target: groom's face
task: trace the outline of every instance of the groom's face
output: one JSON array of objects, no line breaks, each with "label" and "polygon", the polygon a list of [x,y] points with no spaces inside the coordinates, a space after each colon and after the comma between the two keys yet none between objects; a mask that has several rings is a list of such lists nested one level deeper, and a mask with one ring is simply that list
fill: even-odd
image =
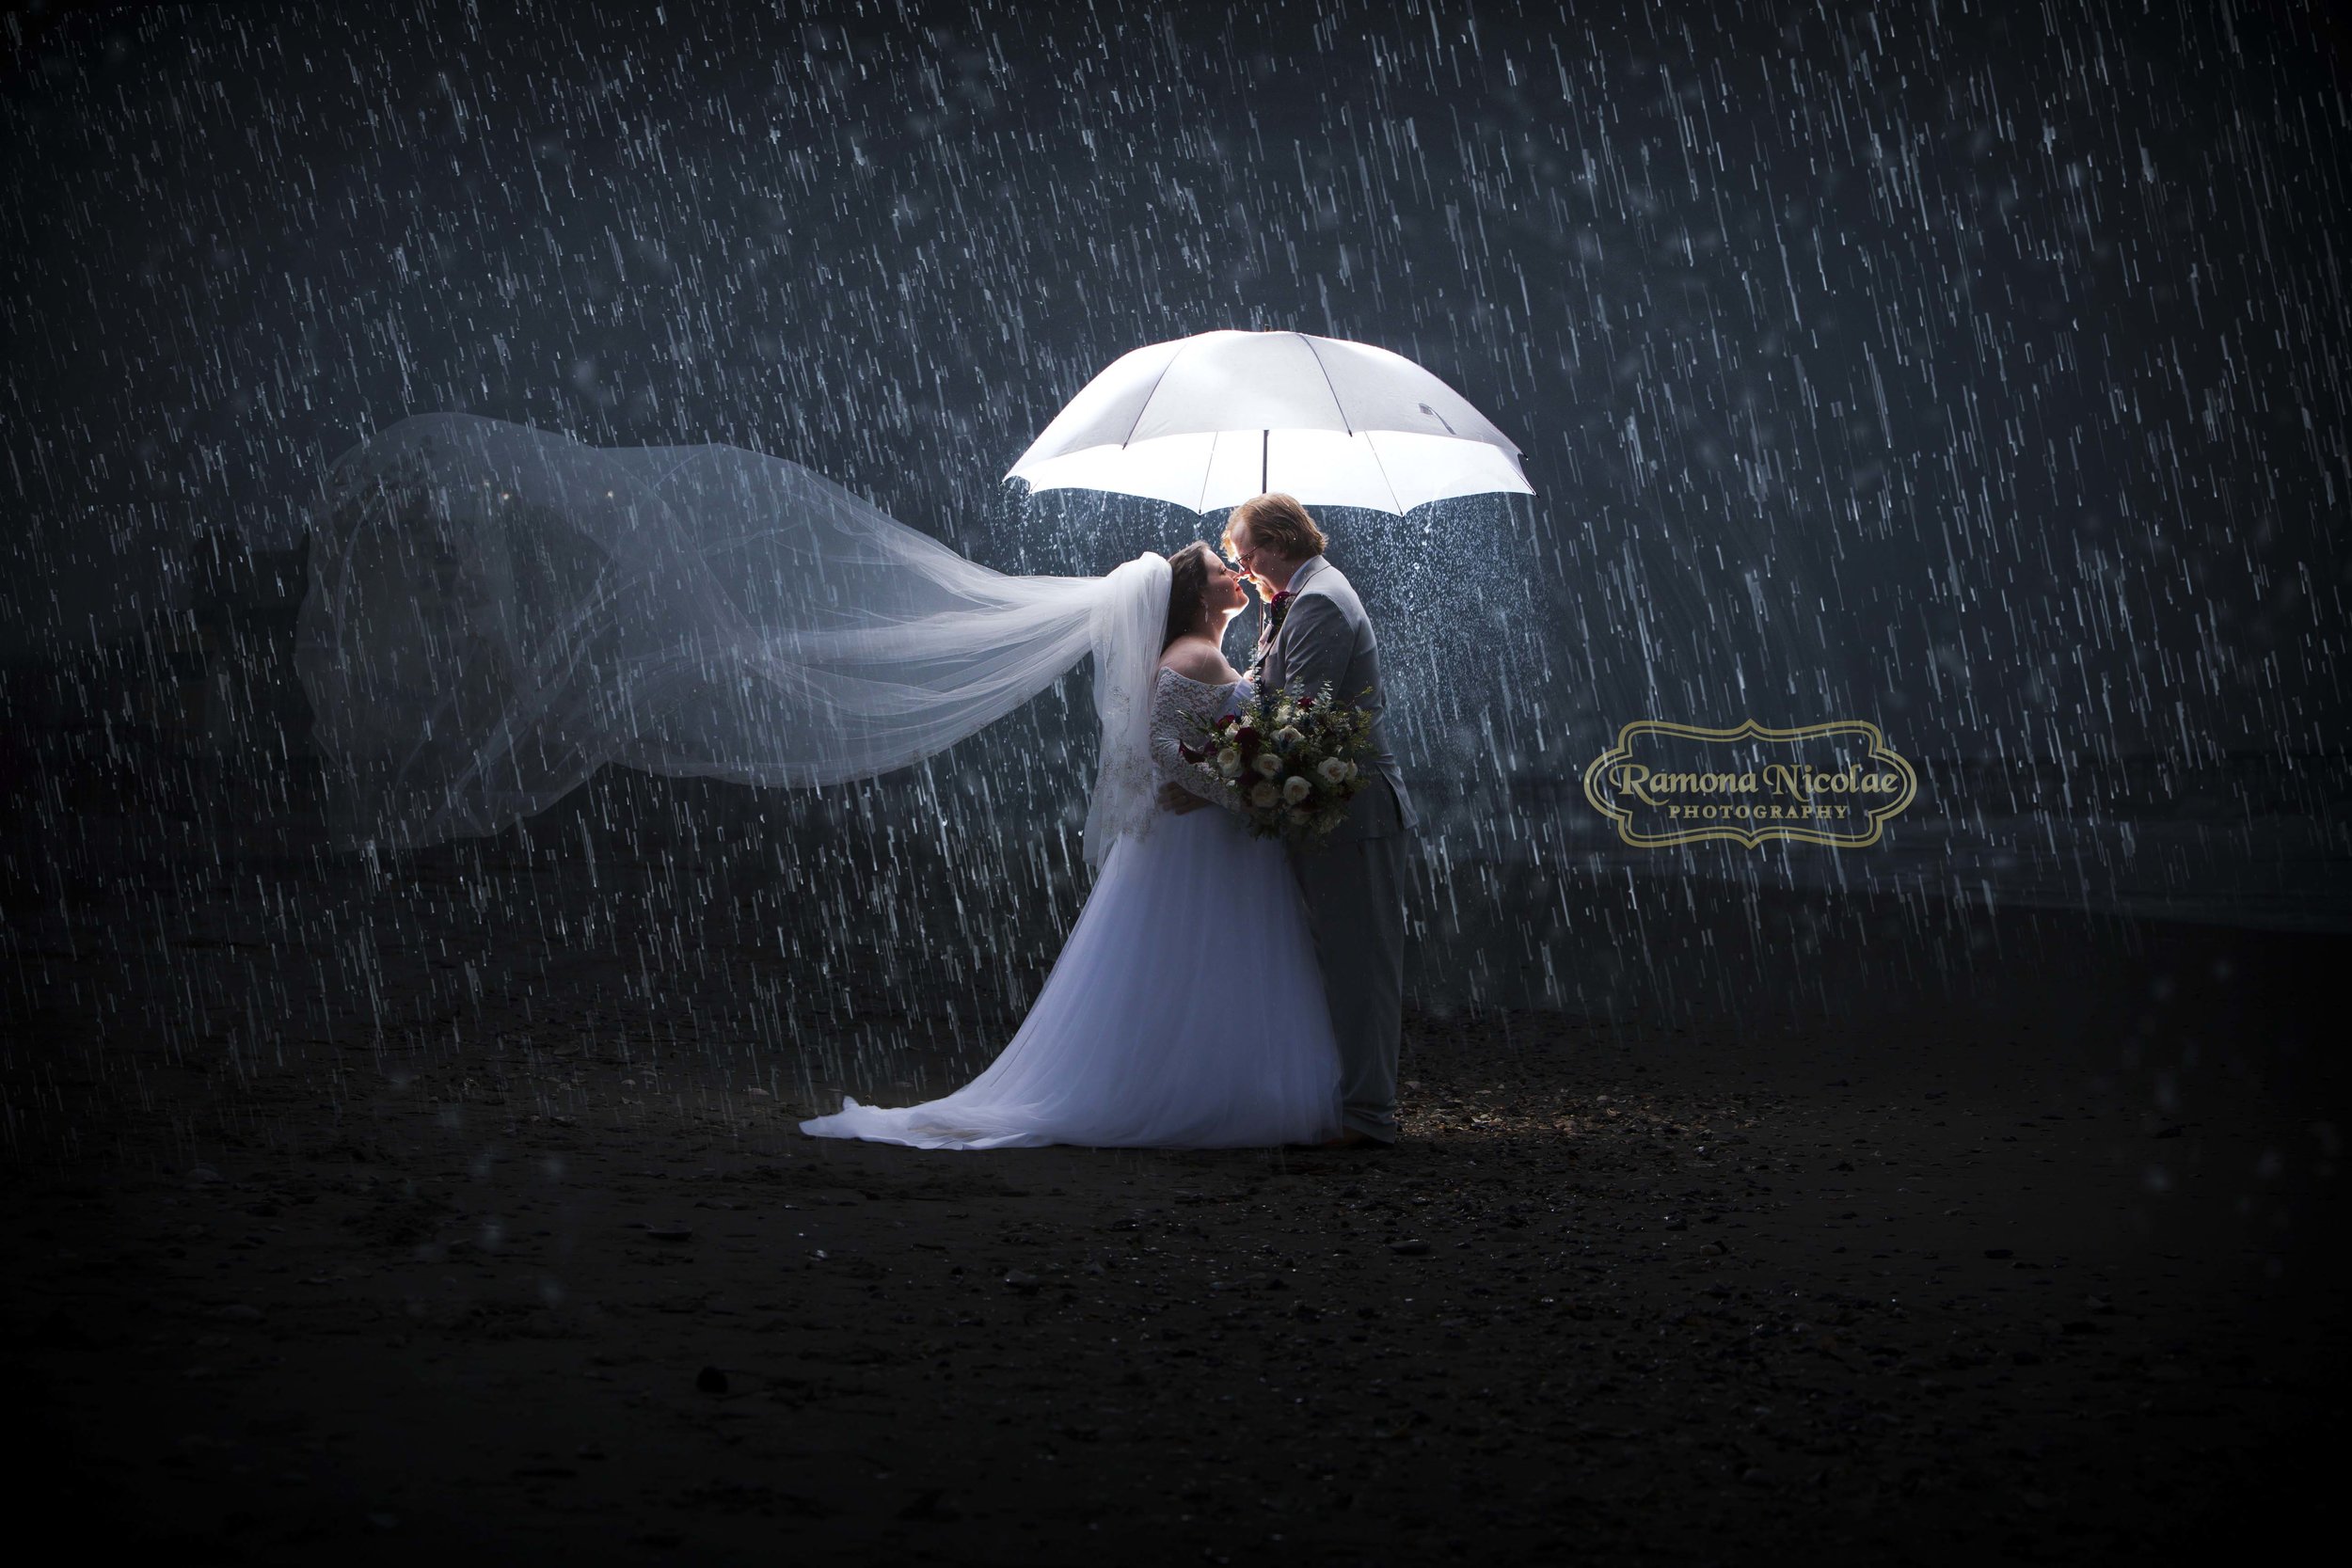
[{"label": "groom's face", "polygon": [[1227,533],[1227,541],[1232,560],[1256,590],[1262,600],[1270,600],[1274,590],[1260,573],[1257,562],[1263,553],[1252,538],[1251,525],[1245,520],[1232,525]]}]

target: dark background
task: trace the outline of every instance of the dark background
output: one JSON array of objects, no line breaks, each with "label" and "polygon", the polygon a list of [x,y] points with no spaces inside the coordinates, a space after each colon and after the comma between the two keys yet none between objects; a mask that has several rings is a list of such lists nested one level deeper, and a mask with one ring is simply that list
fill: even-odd
[{"label": "dark background", "polygon": [[1460,387],[1522,445],[1536,498],[1334,525],[1423,688],[1409,738],[1422,767],[1495,731],[1502,774],[1572,774],[1629,718],[1787,723],[1867,716],[1912,756],[2068,764],[2119,795],[2172,796],[2257,756],[2312,789],[2290,759],[2342,752],[2347,700],[2342,670],[2346,311],[2332,219],[2344,206],[2344,29],[2304,6],[1629,6],[1582,11],[1342,3],[1255,8],[676,7],[122,8],[11,13],[0,295],[15,587],[0,627],[9,658],[122,637],[203,591],[192,538],[211,528],[263,550],[294,546],[325,462],[407,412],[462,408],[615,443],[729,442],[797,458],[1006,569],[1103,571],[1132,538],[1168,544],[1210,525],[1150,502],[1022,501],[999,476],[1065,398],[1127,347],[1218,326],[1289,326],[1390,345]]},{"label": "dark background", "polygon": [[[0,610],[1,755],[24,918],[72,921],[77,899],[131,895],[133,864],[256,861],[339,886],[359,869],[324,835],[325,768],[288,654],[307,576],[305,513],[333,456],[409,412],[462,408],[613,443],[728,441],[799,459],[1003,570],[1092,572],[1216,526],[1179,508],[1071,491],[1026,499],[999,476],[1066,397],[1134,344],[1225,325],[1292,326],[1391,345],[1462,388],[1521,443],[1537,495],[1326,518],[1382,630],[1396,739],[1422,811],[1410,985],[1424,1006],[1728,1006],[1756,976],[1656,916],[1725,907],[1763,943],[1768,895],[1810,911],[1798,948],[1867,942],[1881,901],[1949,986],[1963,912],[2022,906],[2324,933],[2351,930],[2343,635],[2345,309],[2331,216],[2344,205],[2344,30],[2312,8],[1634,6],[1599,13],[1342,5],[1214,9],[396,7],[368,13],[215,8],[30,8],[8,13],[1,312],[10,572]],[[1023,994],[1059,947],[1093,743],[1081,668],[1039,702],[926,767],[829,797],[608,773],[543,820],[431,859],[529,863],[550,844],[705,863],[715,894],[648,891],[645,916],[706,934],[731,921],[974,1007]],[[1576,784],[1622,723],[1649,717],[1701,724],[1870,719],[1920,770],[1920,796],[1876,847],[1625,848]],[[301,946],[304,920],[265,897],[238,918]]]}]

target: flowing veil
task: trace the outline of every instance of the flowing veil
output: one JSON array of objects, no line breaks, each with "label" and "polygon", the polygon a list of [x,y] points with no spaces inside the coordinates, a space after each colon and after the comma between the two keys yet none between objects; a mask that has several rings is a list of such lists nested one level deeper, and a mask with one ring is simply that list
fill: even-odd
[{"label": "flowing veil", "polygon": [[1148,716],[1168,593],[1169,563],[1150,551],[1101,577],[1009,576],[975,563],[798,464],[724,445],[601,449],[549,432],[466,414],[414,416],[365,440],[336,461],[312,517],[310,587],[299,611],[295,665],[315,710],[314,736],[329,768],[335,842],[408,847],[494,832],[552,804],[609,760],[655,774],[718,777],[755,785],[809,785],[867,778],[923,760],[1015,709],[1091,652],[1102,749],[1084,839],[1090,865],[1152,818]]}]

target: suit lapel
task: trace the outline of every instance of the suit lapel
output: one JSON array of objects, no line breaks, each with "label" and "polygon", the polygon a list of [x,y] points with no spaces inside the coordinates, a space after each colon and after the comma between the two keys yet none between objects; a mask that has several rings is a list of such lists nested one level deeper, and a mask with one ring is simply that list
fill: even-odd
[{"label": "suit lapel", "polygon": [[[1280,658],[1278,650],[1282,644],[1282,628],[1275,625],[1275,606],[1262,603],[1259,609],[1259,645],[1249,658],[1249,684],[1254,688],[1272,681],[1279,688],[1289,667],[1288,658]],[[1329,562],[1318,554],[1298,562],[1298,570],[1292,573],[1292,599],[1282,607],[1285,626],[1289,626],[1289,612],[1298,608],[1298,595],[1306,592],[1306,587]]]},{"label": "suit lapel", "polygon": [[[1262,634],[1263,640],[1256,666],[1265,673],[1274,685],[1279,687],[1287,673],[1287,661],[1280,654],[1281,640],[1279,630],[1276,629]],[[1291,578],[1288,588],[1295,596],[1286,604],[1284,625],[1288,626],[1288,617],[1297,610],[1297,595],[1303,594],[1311,581],[1325,569],[1327,562],[1323,557],[1315,556],[1302,563]],[[1272,627],[1271,606],[1263,608],[1266,627]]]}]

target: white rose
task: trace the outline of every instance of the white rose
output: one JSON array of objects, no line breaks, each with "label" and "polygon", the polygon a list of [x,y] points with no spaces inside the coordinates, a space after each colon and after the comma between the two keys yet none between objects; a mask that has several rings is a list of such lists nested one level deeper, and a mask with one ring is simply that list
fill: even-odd
[{"label": "white rose", "polygon": [[1270,779],[1281,771],[1282,765],[1279,756],[1269,751],[1262,751],[1254,761],[1254,768],[1263,778]]},{"label": "white rose", "polygon": [[1349,765],[1341,758],[1327,758],[1318,765],[1317,771],[1327,783],[1336,784],[1343,782],[1347,776]]},{"label": "white rose", "polygon": [[1250,805],[1259,809],[1270,808],[1277,803],[1279,797],[1276,787],[1269,782],[1262,781],[1252,786],[1249,795]]},{"label": "white rose", "polygon": [[1285,781],[1282,786],[1282,796],[1285,801],[1295,806],[1306,800],[1311,792],[1311,785],[1304,776],[1293,775]]},{"label": "white rose", "polygon": [[1275,739],[1283,746],[1296,746],[1303,738],[1301,732],[1294,725],[1286,724],[1276,733]]},{"label": "white rose", "polygon": [[1216,759],[1217,769],[1224,777],[1231,778],[1236,776],[1240,770],[1241,761],[1239,749],[1228,746],[1219,752]]}]

